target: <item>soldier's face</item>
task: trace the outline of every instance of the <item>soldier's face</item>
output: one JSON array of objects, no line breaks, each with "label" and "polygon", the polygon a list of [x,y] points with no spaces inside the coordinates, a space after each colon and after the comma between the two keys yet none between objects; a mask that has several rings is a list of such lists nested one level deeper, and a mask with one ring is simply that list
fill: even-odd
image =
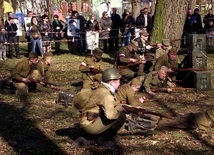
[{"label": "soldier's face", "polygon": [[45,59],[46,64],[51,64],[53,60],[54,59],[50,56],[47,56]]},{"label": "soldier's face", "polygon": [[30,62],[34,65],[36,65],[38,62],[38,58],[30,58]]},{"label": "soldier's face", "polygon": [[159,78],[163,80],[167,79],[166,78],[166,74],[167,75],[165,71],[161,70],[159,70],[158,73]]},{"label": "soldier's face", "polygon": [[172,61],[176,59],[176,54],[171,52],[167,55],[169,55],[169,59]]},{"label": "soldier's face", "polygon": [[120,84],[120,79],[116,80],[112,80],[112,84],[111,84],[115,90],[118,89],[118,88]]},{"label": "soldier's face", "polygon": [[132,88],[135,92],[139,91],[140,87],[141,86],[133,85],[131,86]]}]

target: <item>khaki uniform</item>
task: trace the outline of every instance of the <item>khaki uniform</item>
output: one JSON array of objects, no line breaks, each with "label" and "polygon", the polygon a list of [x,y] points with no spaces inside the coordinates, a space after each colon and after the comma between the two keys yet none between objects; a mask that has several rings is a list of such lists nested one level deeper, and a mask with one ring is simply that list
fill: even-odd
[{"label": "khaki uniform", "polygon": [[154,72],[151,72],[147,74],[143,83],[143,86],[144,88],[147,93],[151,91],[150,89],[153,88],[158,88],[170,86],[171,82],[169,80],[171,79],[163,80],[159,79],[157,71],[152,71]]},{"label": "khaki uniform", "polygon": [[[130,52],[127,46],[125,47],[121,47],[119,51],[118,52],[117,66],[124,65],[128,65],[126,64],[130,63],[130,58],[134,58],[139,61],[141,61],[141,59],[137,54],[136,52]],[[133,78],[135,74],[136,73],[129,68],[127,68],[125,69],[120,70],[120,73],[124,78],[129,79]]]},{"label": "khaki uniform", "polygon": [[116,93],[115,96],[118,100],[122,102],[122,101],[126,101],[126,103],[133,106],[137,106],[141,104],[137,99],[135,91],[132,89],[130,83],[126,83],[128,84],[125,84],[121,86],[118,88]]},{"label": "khaki uniform", "polygon": [[153,69],[154,71],[158,71],[162,66],[165,66],[169,68],[178,68],[178,61],[177,60],[171,61],[169,59],[167,54],[165,54],[161,56],[157,59]]},{"label": "khaki uniform", "polygon": [[160,48],[157,49],[155,54],[155,58],[158,59],[159,57],[168,53],[170,48],[172,47],[170,47],[166,50],[164,50],[164,49],[160,47]]},{"label": "khaki uniform", "polygon": [[[114,107],[120,104],[116,99],[108,87],[103,84],[101,84],[93,93],[86,105],[82,111],[81,123],[81,126],[85,132],[89,134],[94,135],[101,133],[111,128],[117,130],[118,130],[122,127],[124,123],[126,118],[124,113],[121,112]],[[94,118],[90,119],[89,120],[88,114],[93,114]]]},{"label": "khaki uniform", "polygon": [[31,65],[30,66],[29,61],[28,59],[20,62],[16,65],[14,69],[12,69],[11,74],[13,84],[16,89],[17,89],[16,94],[21,95],[27,95],[29,90],[28,89],[32,87],[36,88],[35,87],[35,84],[34,86],[29,84],[24,84],[26,83],[22,82],[23,78],[28,78],[26,77],[33,79],[33,80],[37,80],[40,76],[40,75],[35,65]]},{"label": "khaki uniform", "polygon": [[44,60],[42,60],[38,62],[37,67],[37,68],[40,73],[42,77],[43,78],[39,80],[44,80],[46,82],[53,83],[53,78],[52,78],[50,65],[45,63]]},{"label": "khaki uniform", "polygon": [[214,127],[214,109],[209,109],[204,112],[196,113],[189,113],[182,116],[173,120],[164,118],[157,124],[157,122],[159,118],[158,116],[151,115],[151,126],[152,128],[156,126],[156,125],[158,126],[154,129],[160,130],[164,130],[181,129],[195,129],[197,128],[201,130],[209,130]]},{"label": "khaki uniform", "polygon": [[86,57],[81,64],[80,63],[79,69],[83,74],[82,73],[83,84],[83,88],[96,88],[102,80],[102,75],[101,73],[95,74],[90,73],[89,65],[90,66],[94,66],[94,69],[97,69],[101,71],[104,71],[104,66],[101,59],[99,62],[95,62],[92,58],[93,57]]}]

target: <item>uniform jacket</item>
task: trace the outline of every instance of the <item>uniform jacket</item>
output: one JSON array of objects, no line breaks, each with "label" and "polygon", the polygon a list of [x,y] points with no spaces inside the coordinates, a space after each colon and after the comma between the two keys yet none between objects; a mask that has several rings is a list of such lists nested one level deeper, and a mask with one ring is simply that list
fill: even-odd
[{"label": "uniform jacket", "polygon": [[104,37],[109,37],[110,31],[106,30],[109,28],[111,29],[112,25],[112,22],[110,17],[109,17],[106,19],[102,17],[100,20],[100,25],[102,29],[102,31],[101,36]]},{"label": "uniform jacket", "polygon": [[[86,57],[81,64],[80,63],[79,69],[83,74],[83,80],[86,79],[88,79],[89,78],[86,73],[87,72],[89,72],[90,71],[89,66],[94,66],[94,68],[100,70],[100,71],[104,71],[104,66],[102,60],[98,61],[100,62],[96,62],[91,58],[93,57]],[[93,80],[93,77],[92,76],[94,75],[90,75]]]},{"label": "uniform jacket", "polygon": [[120,102],[125,101],[127,102],[125,103],[132,105],[132,106],[136,106],[140,105],[140,102],[137,100],[135,95],[136,95],[134,90],[131,88],[130,83],[126,83],[128,84],[125,84],[119,87],[116,92],[115,95],[116,97]]},{"label": "uniform jacket", "polygon": [[46,82],[53,83],[53,78],[52,78],[50,65],[45,63],[44,60],[42,60],[37,63],[37,68],[42,76],[42,80],[44,80]]},{"label": "uniform jacket", "polygon": [[13,80],[18,81],[22,81],[24,77],[25,79],[31,72],[31,71],[36,69],[36,66],[35,65],[31,65],[29,64],[29,60],[27,59],[28,60],[24,60],[20,62],[16,65],[14,69],[12,69],[11,75]]},{"label": "uniform jacket", "polygon": [[169,68],[178,68],[178,62],[177,58],[174,60],[173,61],[169,60],[168,55],[169,54],[165,54],[161,56],[157,59],[153,69],[155,71],[159,70],[161,67],[161,66],[165,66]]},{"label": "uniform jacket", "polygon": [[155,55],[156,59],[163,55],[168,53],[169,50],[164,50],[164,49],[160,47],[160,48],[157,49]]},{"label": "uniform jacket", "polygon": [[151,72],[147,74],[143,83],[143,86],[146,91],[146,92],[150,92],[151,91],[150,88],[157,88],[166,87],[167,85],[167,80],[163,80],[159,79],[157,71],[152,71],[154,72]]},{"label": "uniform jacket", "polygon": [[134,58],[138,60],[139,62],[141,59],[137,54],[136,52],[130,52],[127,46],[124,47],[121,47],[119,51],[118,52],[117,65],[124,65],[130,63],[130,58]]},{"label": "uniform jacket", "polygon": [[[114,96],[114,95],[110,90],[108,87],[103,84],[101,84],[92,94],[90,98],[86,104],[86,105],[82,111],[83,113],[90,112],[99,114],[105,117],[109,120],[113,120],[117,119],[120,115],[120,112],[115,108],[119,103]],[[92,123],[88,121],[83,118],[84,121],[81,121],[81,124],[88,124]]]}]

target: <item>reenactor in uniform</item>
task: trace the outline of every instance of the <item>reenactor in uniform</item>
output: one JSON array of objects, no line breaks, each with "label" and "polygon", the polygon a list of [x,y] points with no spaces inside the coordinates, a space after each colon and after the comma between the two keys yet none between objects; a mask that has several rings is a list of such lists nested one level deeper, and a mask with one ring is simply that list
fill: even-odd
[{"label": "reenactor in uniform", "polygon": [[89,135],[95,136],[99,136],[98,139],[98,145],[104,146],[105,147],[109,147],[113,148],[118,146],[112,140],[117,133],[117,132],[123,125],[125,123],[126,117],[122,107],[119,101],[118,102],[114,95],[116,91],[120,84],[120,80],[121,74],[120,76],[119,71],[113,68],[110,68],[105,70],[102,74],[102,82],[97,89],[95,89],[88,101],[86,105],[82,111],[82,115],[80,125],[84,132]]},{"label": "reenactor in uniform", "polygon": [[179,130],[181,129],[186,130],[190,130],[197,129],[207,131],[214,127],[214,109],[212,108],[210,109],[209,109],[204,112],[193,113],[189,113],[182,115],[179,117],[175,117],[174,119],[170,119],[164,118],[160,119],[160,117],[152,115],[147,115],[147,120],[143,120],[134,122],[130,122],[129,126],[130,125],[131,126],[130,130],[132,130],[138,127],[146,129],[166,130],[174,130],[178,129]]},{"label": "reenactor in uniform", "polygon": [[[122,76],[122,78],[121,80],[129,81],[133,78],[137,76],[138,76],[138,72],[139,71],[135,72],[136,68],[136,62],[139,66],[139,64],[143,64],[146,62],[142,60],[138,55],[136,52],[138,47],[134,44],[132,43],[127,46],[123,47],[120,48],[118,52],[117,63],[118,64],[116,64],[119,71]],[[120,69],[120,66],[124,66],[124,68]],[[131,64],[131,65],[129,68],[128,65]]]},{"label": "reenactor in uniform", "polygon": [[104,70],[104,66],[102,60],[102,55],[103,51],[101,49],[97,48],[96,48],[93,53],[92,56],[88,57],[85,58],[81,64],[80,63],[79,70],[83,73],[82,77],[83,81],[83,88],[90,88],[94,89],[100,84],[102,77],[102,73]]},{"label": "reenactor in uniform", "polygon": [[172,47],[170,44],[170,43],[169,39],[162,39],[162,41],[160,45],[158,43],[158,46],[160,46],[157,50],[156,48],[155,58],[157,59],[161,56],[168,53],[169,49],[173,48]]},{"label": "reenactor in uniform", "polygon": [[167,92],[171,92],[173,90],[169,87],[176,87],[175,83],[171,82],[171,80],[167,75],[169,69],[165,66],[163,66],[157,71],[153,71],[147,74],[143,83],[143,86],[146,92],[152,95],[156,95],[156,93],[152,91],[151,92],[151,88],[157,88],[168,87],[167,90]]},{"label": "reenactor in uniform", "polygon": [[36,84],[31,80],[37,80],[40,76],[39,72],[38,71],[36,66],[38,62],[38,55],[35,53],[30,53],[29,55],[29,59],[24,60],[18,63],[12,70],[11,75],[12,79],[12,83],[16,90],[16,94],[19,95],[28,95],[29,91],[29,90],[33,90],[32,91],[36,89]]},{"label": "reenactor in uniform", "polygon": [[143,79],[140,78],[142,77],[137,77],[133,79],[131,79],[133,80],[129,83],[123,85],[118,88],[115,95],[118,100],[122,102],[120,103],[128,104],[134,106],[138,106],[142,104],[144,102],[145,98],[143,95],[140,95],[140,97],[136,97],[139,96],[136,92],[138,92],[141,87]]},{"label": "reenactor in uniform", "polygon": [[169,68],[168,71],[169,72],[169,76],[174,80],[176,79],[176,73],[171,69],[177,69],[179,66],[179,62],[180,62],[177,56],[178,49],[176,48],[178,47],[172,47],[167,54],[165,54],[161,56],[157,59],[155,65],[154,63],[153,71],[157,71],[163,66],[165,66]]},{"label": "reenactor in uniform", "polygon": [[57,89],[57,86],[52,83],[54,83],[53,80],[51,72],[51,64],[53,60],[53,54],[51,52],[47,52],[43,55],[43,59],[38,62],[37,67],[38,70],[41,75],[41,79],[40,80],[42,85],[44,85],[48,83],[49,83],[51,88],[53,89]]}]

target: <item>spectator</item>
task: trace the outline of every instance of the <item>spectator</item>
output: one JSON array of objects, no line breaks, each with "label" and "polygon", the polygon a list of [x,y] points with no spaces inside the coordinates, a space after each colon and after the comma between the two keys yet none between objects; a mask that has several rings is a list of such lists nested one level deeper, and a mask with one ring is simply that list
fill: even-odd
[{"label": "spectator", "polygon": [[0,25],[0,60],[6,60],[7,59],[6,54],[6,45],[5,45],[7,42],[7,38],[5,30],[1,24]]},{"label": "spectator", "polygon": [[9,51],[9,58],[13,59],[11,58],[13,58],[13,54],[12,45],[14,45],[16,53],[16,58],[20,58],[19,48],[17,38],[17,33],[16,31],[18,30],[17,26],[14,22],[13,18],[11,17],[9,17],[8,21],[8,25],[5,25],[5,30],[8,31],[8,35]]},{"label": "spectator", "polygon": [[54,20],[52,24],[53,26],[53,32],[54,32],[53,36],[55,40],[55,52],[58,56],[60,53],[60,41],[62,37],[62,32],[63,26],[61,22],[58,18],[59,18],[58,15],[54,15]]},{"label": "spectator", "polygon": [[195,34],[203,32],[202,31],[202,24],[201,17],[199,13],[199,9],[197,7],[196,9],[195,7],[194,12],[191,17],[190,21],[192,30],[192,34]]},{"label": "spectator", "polygon": [[212,10],[213,9],[209,9],[209,10],[208,14],[205,15],[203,20],[205,32],[210,26],[208,25],[210,25],[209,22],[212,23],[210,22],[214,22],[214,16]]},{"label": "spectator", "polygon": [[52,34],[53,36],[52,31],[52,26],[47,15],[43,15],[42,17],[42,21],[40,26],[40,30],[42,38],[42,44],[44,53],[52,51],[51,50],[51,46]]},{"label": "spectator", "polygon": [[[31,52],[32,48],[31,40],[30,36],[30,32],[29,27],[26,26],[26,36],[25,36],[27,40],[28,44],[28,54]],[[26,25],[31,22],[31,19],[33,15],[33,12],[32,11],[28,11],[27,17],[25,21],[26,23],[25,22]]]}]

